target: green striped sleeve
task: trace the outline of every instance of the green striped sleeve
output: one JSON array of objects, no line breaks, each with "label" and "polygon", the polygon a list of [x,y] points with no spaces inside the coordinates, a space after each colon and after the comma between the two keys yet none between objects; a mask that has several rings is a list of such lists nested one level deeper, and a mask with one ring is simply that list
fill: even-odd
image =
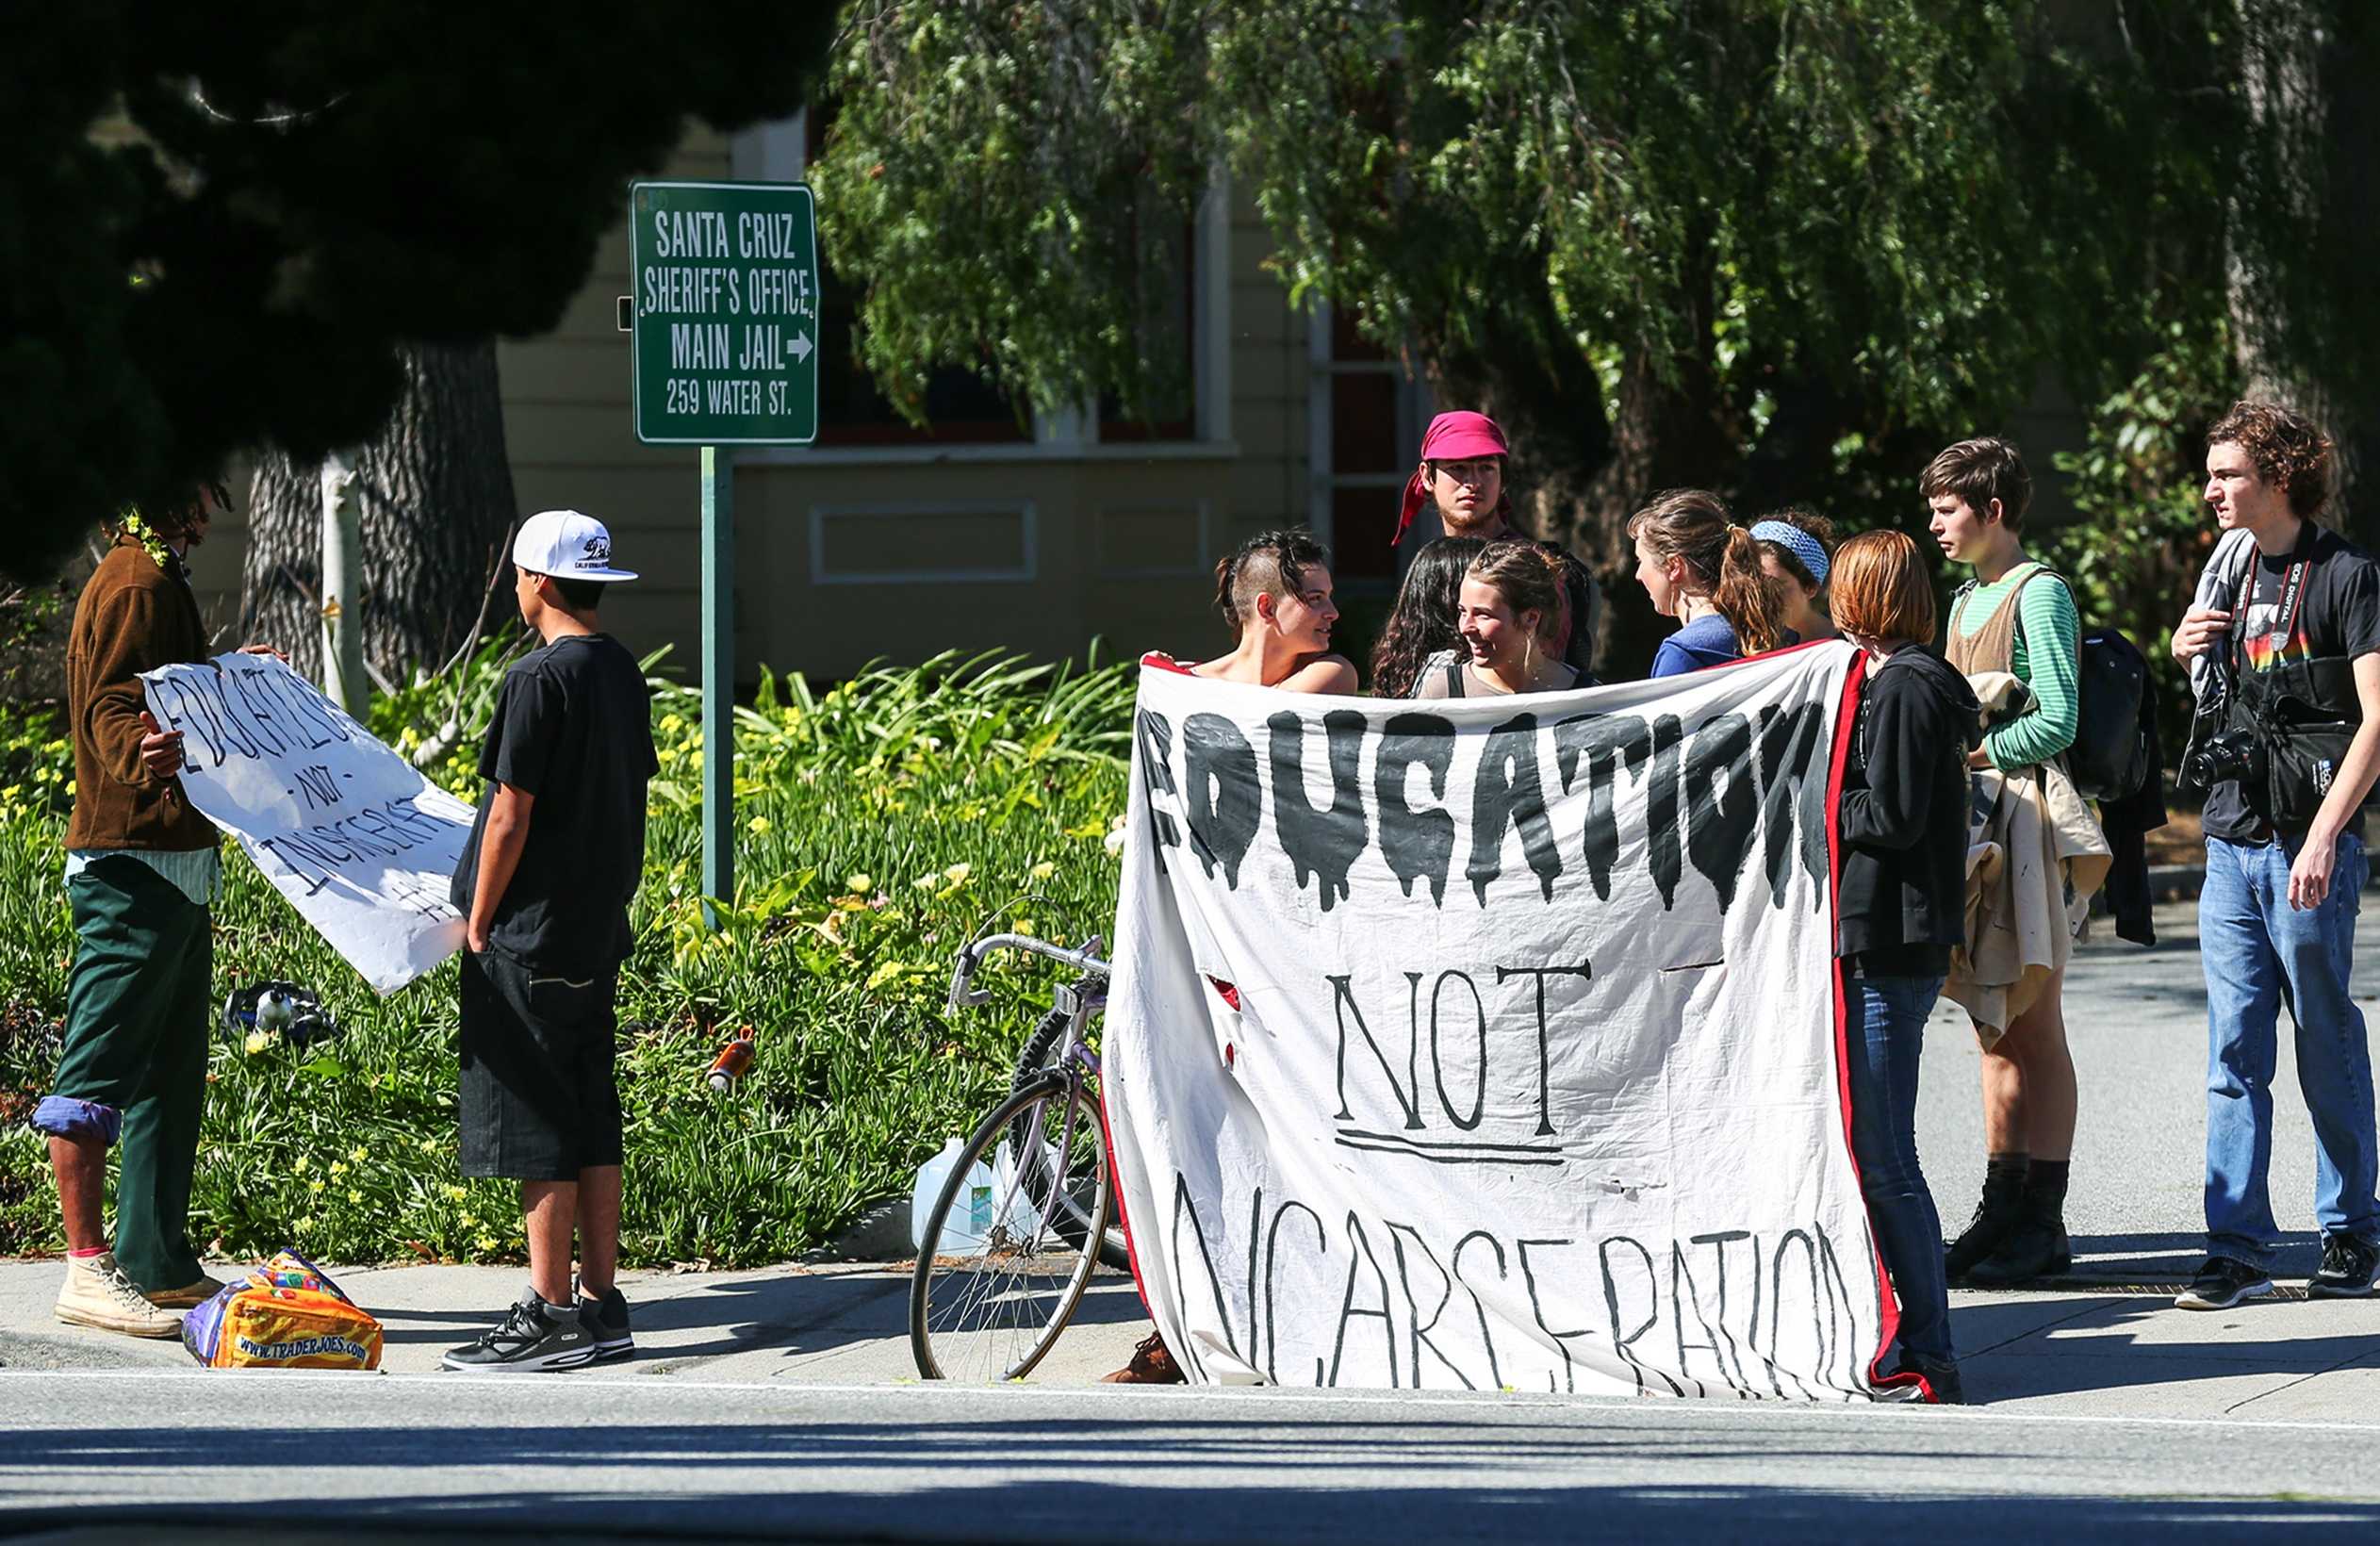
[{"label": "green striped sleeve", "polygon": [[2024,715],[1987,733],[1984,744],[1993,765],[2004,771],[2042,764],[2069,748],[2077,734],[2079,704],[2079,617],[2068,587],[2060,581],[2046,578],[2026,584],[2019,595],[2019,627],[2013,650],[2012,671],[2028,684],[2035,698],[2034,707]]}]

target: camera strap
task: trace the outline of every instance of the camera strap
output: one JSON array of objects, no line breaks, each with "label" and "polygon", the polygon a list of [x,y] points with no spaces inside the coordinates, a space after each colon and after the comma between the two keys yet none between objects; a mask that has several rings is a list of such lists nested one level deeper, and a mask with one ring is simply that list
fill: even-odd
[{"label": "camera strap", "polygon": [[[2274,630],[2266,636],[2276,641],[2274,654],[2285,649],[2293,633],[2311,567],[2311,522],[2284,575],[2279,601],[2280,616]],[[2236,669],[2244,667],[2247,640],[2243,631],[2234,632],[2232,650]],[[2261,568],[2261,557],[2253,557],[2246,578],[2248,601],[2253,603],[2257,578]],[[2241,620],[2244,624],[2245,608],[2241,607]]]}]

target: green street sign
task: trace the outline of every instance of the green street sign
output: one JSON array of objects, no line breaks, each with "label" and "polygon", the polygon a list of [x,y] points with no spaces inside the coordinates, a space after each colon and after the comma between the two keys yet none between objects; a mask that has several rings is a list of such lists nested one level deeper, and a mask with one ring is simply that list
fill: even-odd
[{"label": "green street sign", "polygon": [[636,436],[647,444],[809,444],[818,429],[817,361],[819,281],[812,191],[804,185],[730,182],[638,182],[632,186],[632,359]]}]

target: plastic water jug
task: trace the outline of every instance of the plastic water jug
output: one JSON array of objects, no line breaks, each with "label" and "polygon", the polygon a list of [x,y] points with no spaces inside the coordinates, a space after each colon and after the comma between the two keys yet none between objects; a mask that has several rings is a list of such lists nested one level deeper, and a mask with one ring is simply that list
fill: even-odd
[{"label": "plastic water jug", "polygon": [[[996,1147],[993,1164],[994,1184],[993,1206],[997,1207],[1001,1199],[1008,1199],[1009,1205],[1002,1222],[1010,1240],[1019,1242],[1026,1242],[1040,1228],[1042,1222],[1040,1211],[1034,1205],[1029,1189],[1021,1182],[1018,1174],[1018,1162],[1009,1139],[1003,1138]],[[1049,1173],[1045,1146],[1040,1175],[1046,1176]]]},{"label": "plastic water jug", "polygon": [[[932,1245],[932,1254],[939,1256],[968,1256],[984,1254],[992,1231],[997,1186],[992,1169],[978,1161],[971,1168],[962,1192],[945,1219],[940,1239]],[[948,1178],[961,1159],[962,1141],[955,1136],[948,1139],[943,1150],[919,1169],[912,1192],[911,1240],[922,1255],[928,1249],[924,1235],[928,1217]]]}]

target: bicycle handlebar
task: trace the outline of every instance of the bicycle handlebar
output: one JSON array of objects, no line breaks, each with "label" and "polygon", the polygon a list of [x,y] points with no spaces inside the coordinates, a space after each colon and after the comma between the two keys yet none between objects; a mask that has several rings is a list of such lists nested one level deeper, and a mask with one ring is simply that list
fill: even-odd
[{"label": "bicycle handlebar", "polygon": [[1109,975],[1109,964],[1095,955],[1102,942],[1095,936],[1081,949],[1069,949],[1031,936],[999,932],[972,942],[958,951],[949,998],[950,1008],[958,1009],[980,1005],[990,1000],[990,991],[976,989],[972,984],[985,959],[996,949],[1012,949],[1056,961],[1084,974]]}]

